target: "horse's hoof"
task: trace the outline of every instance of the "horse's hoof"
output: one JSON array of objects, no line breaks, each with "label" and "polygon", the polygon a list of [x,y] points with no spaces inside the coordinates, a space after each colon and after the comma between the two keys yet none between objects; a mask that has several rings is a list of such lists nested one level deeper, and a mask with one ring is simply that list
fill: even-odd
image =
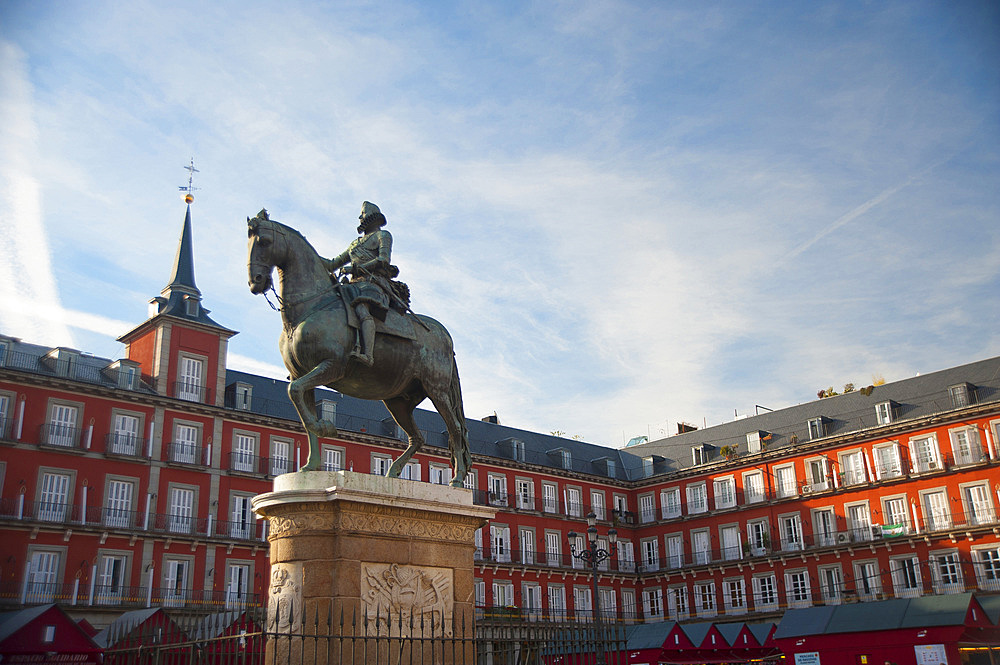
[{"label": "horse's hoof", "polygon": [[370,355],[364,354],[357,352],[351,352],[349,356],[350,359],[368,367],[372,367],[374,363],[374,358]]}]

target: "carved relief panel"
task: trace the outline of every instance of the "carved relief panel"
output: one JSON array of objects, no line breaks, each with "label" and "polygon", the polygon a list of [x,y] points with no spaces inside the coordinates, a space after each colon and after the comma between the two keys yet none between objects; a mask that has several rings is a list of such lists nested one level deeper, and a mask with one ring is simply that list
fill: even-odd
[{"label": "carved relief panel", "polygon": [[452,626],[454,603],[453,578],[454,571],[449,568],[361,562],[361,605],[370,620],[379,622],[379,629],[395,636],[400,635],[400,623],[402,623],[402,636],[409,636],[411,623],[415,634],[430,636],[432,627],[434,636],[452,636]]}]

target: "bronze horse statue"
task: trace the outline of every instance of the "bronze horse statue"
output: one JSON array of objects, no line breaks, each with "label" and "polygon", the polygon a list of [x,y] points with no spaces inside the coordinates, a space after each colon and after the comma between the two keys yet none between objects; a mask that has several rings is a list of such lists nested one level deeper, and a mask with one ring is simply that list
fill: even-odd
[{"label": "bronze horse statue", "polygon": [[413,410],[426,398],[430,398],[447,427],[453,475],[449,484],[461,487],[471,464],[459,376],[451,337],[443,325],[428,316],[409,314],[419,319],[408,338],[380,332],[376,337],[375,364],[370,367],[349,358],[358,333],[349,323],[348,306],[318,253],[298,231],[269,218],[265,209],[252,219],[248,217],[248,274],[250,291],[257,295],[273,289],[272,270],[278,268],[278,298],[284,329],[279,340],[279,350],[290,375],[289,394],[309,438],[309,456],[301,470],[317,470],[322,467],[318,438],[337,436],[336,423],[317,418],[314,388],[323,385],[356,398],[382,400],[396,423],[408,436],[409,447],[391,464],[387,476],[396,478],[425,441],[413,419]]}]

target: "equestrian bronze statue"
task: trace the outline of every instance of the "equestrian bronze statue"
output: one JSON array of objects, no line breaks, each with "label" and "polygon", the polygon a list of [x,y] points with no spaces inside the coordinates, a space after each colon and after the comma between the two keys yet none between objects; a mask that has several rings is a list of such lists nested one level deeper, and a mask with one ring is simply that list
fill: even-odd
[{"label": "equestrian bronze statue", "polygon": [[[301,470],[318,470],[322,466],[318,438],[337,436],[336,423],[317,417],[314,388],[323,385],[355,398],[382,400],[396,423],[407,434],[409,446],[389,468],[388,477],[396,477],[425,442],[413,418],[413,410],[428,397],[443,419],[448,432],[452,471],[451,486],[461,487],[471,464],[458,370],[451,336],[437,320],[410,311],[408,288],[393,279],[399,272],[390,264],[391,238],[383,229],[386,220],[376,206],[365,201],[358,230],[361,235],[345,252],[332,260],[323,259],[299,232],[268,217],[266,209],[248,221],[248,274],[250,291],[258,295],[273,289],[272,270],[278,268],[277,298],[284,327],[278,346],[291,380],[287,390],[309,438],[309,457]],[[345,279],[341,281],[331,274],[339,268]]]}]

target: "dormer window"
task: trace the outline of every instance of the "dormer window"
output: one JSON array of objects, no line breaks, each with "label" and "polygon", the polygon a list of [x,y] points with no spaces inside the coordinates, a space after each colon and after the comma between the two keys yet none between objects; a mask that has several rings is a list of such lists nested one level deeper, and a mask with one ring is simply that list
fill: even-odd
[{"label": "dormer window", "polygon": [[886,425],[891,423],[893,419],[893,413],[892,402],[888,401],[877,404],[875,407],[877,425]]},{"label": "dormer window", "polygon": [[654,461],[653,457],[644,457],[643,460],[643,477],[651,477],[654,472]]},{"label": "dormer window", "polygon": [[0,341],[0,367],[4,367],[6,365],[6,361],[8,349],[8,344],[4,341]]},{"label": "dormer window", "polygon": [[948,388],[952,403],[953,408],[960,408],[968,406],[973,403],[973,390],[969,383],[962,383]]},{"label": "dormer window", "polygon": [[708,453],[707,446],[703,445],[700,446],[692,447],[693,465],[699,465],[707,463],[708,459]]},{"label": "dormer window", "polygon": [[252,385],[245,383],[237,383],[235,390],[235,408],[239,410],[244,410],[248,411],[251,409],[252,401]]},{"label": "dormer window", "polygon": [[809,440],[815,440],[826,436],[826,420],[823,416],[808,420]]},{"label": "dormer window", "polygon": [[563,469],[572,470],[572,456],[570,452],[566,450],[561,450],[561,463]]},{"label": "dormer window", "polygon": [[607,468],[607,476],[613,479],[616,475],[616,470],[615,461],[611,459],[606,460]]},{"label": "dormer window", "polygon": [[758,453],[762,451],[763,447],[762,441],[765,441],[770,438],[770,434],[762,431],[755,431],[746,434],[747,445],[749,453]]},{"label": "dormer window", "polygon": [[120,367],[118,375],[118,387],[127,390],[132,390],[136,387],[138,372],[138,368],[130,364],[121,365]]},{"label": "dormer window", "polygon": [[525,447],[524,442],[513,438],[511,441],[511,454],[513,460],[523,462],[525,457]]},{"label": "dormer window", "polygon": [[76,378],[76,373],[79,355],[79,352],[73,350],[62,348],[56,348],[51,351],[45,356],[45,360],[51,369],[53,369],[57,376],[71,378]]},{"label": "dormer window", "polygon": [[320,419],[332,422],[336,422],[336,402],[331,400],[321,400],[317,405],[317,413]]},{"label": "dormer window", "polygon": [[192,317],[197,317],[199,314],[199,302],[197,299],[190,297],[185,297],[185,314]]}]

